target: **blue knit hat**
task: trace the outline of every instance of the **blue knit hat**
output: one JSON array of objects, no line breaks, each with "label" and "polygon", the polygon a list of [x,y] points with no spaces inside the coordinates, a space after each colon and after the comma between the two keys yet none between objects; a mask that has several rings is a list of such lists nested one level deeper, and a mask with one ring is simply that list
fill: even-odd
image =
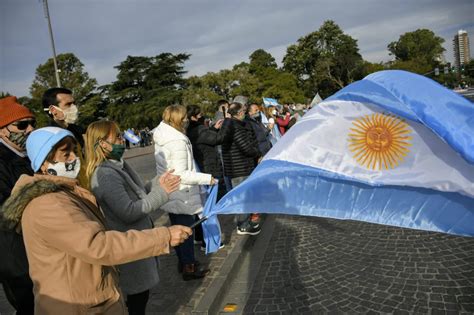
[{"label": "blue knit hat", "polygon": [[64,138],[69,136],[74,138],[73,134],[68,130],[56,127],[45,127],[33,131],[28,137],[26,142],[26,146],[27,154],[31,162],[31,165],[34,171],[37,172],[54,146]]}]

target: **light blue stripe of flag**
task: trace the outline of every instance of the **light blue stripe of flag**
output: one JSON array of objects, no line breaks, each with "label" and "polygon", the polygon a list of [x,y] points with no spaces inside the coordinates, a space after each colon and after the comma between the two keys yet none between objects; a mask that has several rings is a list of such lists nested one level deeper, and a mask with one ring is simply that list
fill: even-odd
[{"label": "light blue stripe of flag", "polygon": [[373,186],[350,180],[334,173],[326,172],[316,168],[278,160],[266,160],[261,163],[248,179],[227,194],[212,208],[212,203],[206,204],[204,215],[211,217],[204,223],[207,248],[207,253],[218,251],[220,241],[220,231],[216,214],[230,214],[255,212],[315,216],[340,219],[347,219],[410,228],[474,237],[474,199],[455,193],[443,193],[428,189],[405,186]]}]

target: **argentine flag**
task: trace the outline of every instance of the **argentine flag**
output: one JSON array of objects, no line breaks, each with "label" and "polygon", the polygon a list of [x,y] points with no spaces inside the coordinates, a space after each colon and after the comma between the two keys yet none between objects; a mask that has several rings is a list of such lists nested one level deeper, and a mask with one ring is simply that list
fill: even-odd
[{"label": "argentine flag", "polygon": [[211,218],[204,226],[209,245],[208,252],[216,251],[216,244],[220,244],[218,223],[215,214],[248,213],[277,213],[295,215],[304,215],[353,220],[467,236],[474,236],[474,104],[426,77],[403,71],[380,71],[352,84],[315,106],[286,133],[269,152],[247,180],[224,196],[216,205],[207,205],[204,215]]},{"label": "argentine flag", "polygon": [[275,106],[279,105],[278,101],[276,99],[272,98],[263,98],[263,102],[265,106],[266,107]]}]

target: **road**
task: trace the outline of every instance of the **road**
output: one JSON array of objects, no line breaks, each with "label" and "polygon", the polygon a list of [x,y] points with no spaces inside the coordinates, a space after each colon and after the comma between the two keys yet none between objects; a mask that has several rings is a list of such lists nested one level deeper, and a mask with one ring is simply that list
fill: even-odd
[{"label": "road", "polygon": [[[259,245],[257,240],[245,257],[228,293],[222,300],[220,310],[230,303],[236,304],[238,309],[233,314],[313,314],[326,313],[369,314],[385,313],[408,314],[474,314],[474,238],[460,237],[444,234],[399,228],[361,222],[308,217],[288,216],[270,216],[263,226],[263,231],[257,238],[268,238]],[[271,230],[267,236],[264,230]]]}]

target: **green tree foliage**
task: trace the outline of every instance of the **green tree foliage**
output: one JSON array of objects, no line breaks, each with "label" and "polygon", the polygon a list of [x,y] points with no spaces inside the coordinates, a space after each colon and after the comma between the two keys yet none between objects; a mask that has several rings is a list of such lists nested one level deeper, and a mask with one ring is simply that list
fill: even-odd
[{"label": "green tree foliage", "polygon": [[154,57],[130,56],[116,67],[119,71],[116,81],[106,87],[106,97],[109,104],[106,110],[107,115],[112,119],[118,122],[123,128],[136,127],[155,126],[160,121],[162,113],[165,107],[169,105],[181,102],[183,90],[186,86],[186,81],[182,76],[186,73],[183,69],[185,61],[189,59],[189,54],[179,54],[163,53]]},{"label": "green tree foliage", "polygon": [[385,70],[386,66],[384,64],[380,63],[372,63],[367,61],[363,61],[363,62],[361,70],[361,76],[362,78],[372,73],[380,71]]},{"label": "green tree foliage", "polygon": [[278,69],[274,58],[268,53],[260,49],[250,55],[250,63],[243,62],[234,66],[232,70],[223,70],[217,73],[208,73],[201,77],[191,77],[188,81],[188,87],[184,93],[184,104],[195,104],[201,107],[205,114],[212,117],[217,109],[215,105],[219,99],[224,99],[231,100],[238,95],[244,95],[249,97],[249,102],[262,103],[262,97],[271,97],[276,98],[283,103],[290,103],[305,102],[304,94],[297,84],[296,77],[292,74]]},{"label": "green tree foliage", "polygon": [[259,49],[255,51],[249,56],[250,61],[249,66],[249,72],[253,74],[259,73],[259,72],[269,68],[273,69],[277,69],[277,65],[273,56],[269,53],[262,49]]},{"label": "green tree foliage", "polygon": [[[57,55],[58,68],[60,71],[61,86],[69,89],[73,91],[75,102],[79,109],[79,123],[83,122],[82,126],[86,126],[85,122],[90,122],[96,120],[97,116],[89,116],[90,110],[85,110],[95,105],[88,103],[93,97],[97,84],[96,79],[89,77],[88,73],[84,71],[84,64],[72,53],[65,53]],[[47,124],[47,116],[43,110],[41,102],[43,93],[48,89],[56,86],[55,72],[53,59],[51,58],[37,67],[34,80],[30,88],[30,92],[32,99],[27,101],[30,107],[35,113],[40,126]]]},{"label": "green tree foliage", "polygon": [[433,67],[439,64],[439,58],[445,50],[442,46],[444,39],[435,35],[435,33],[427,29],[419,29],[412,32],[408,32],[400,36],[398,41],[389,43],[387,47],[391,55],[395,56],[396,63],[393,65],[405,65],[399,62],[412,62],[422,64],[417,68],[422,68],[425,66]]},{"label": "green tree foliage", "polygon": [[[60,70],[60,74],[61,86],[72,90],[77,103],[81,105],[82,101],[91,93],[95,90],[97,83],[96,79],[89,77],[88,73],[84,71],[84,64],[72,53],[64,53],[57,56],[58,69]],[[45,63],[38,66],[35,73],[35,77],[30,89],[30,93],[33,99],[41,100],[43,93],[48,89],[57,86],[56,83],[53,59],[49,58]]]},{"label": "green tree foliage", "polygon": [[353,81],[361,78],[362,74],[362,58],[359,52],[357,41],[348,35],[344,34],[338,25],[330,20],[324,22],[320,29],[305,36],[300,38],[296,44],[289,46],[283,60],[284,69],[297,77],[300,86],[304,91],[306,97],[312,98],[318,91],[322,97],[326,97]]}]

